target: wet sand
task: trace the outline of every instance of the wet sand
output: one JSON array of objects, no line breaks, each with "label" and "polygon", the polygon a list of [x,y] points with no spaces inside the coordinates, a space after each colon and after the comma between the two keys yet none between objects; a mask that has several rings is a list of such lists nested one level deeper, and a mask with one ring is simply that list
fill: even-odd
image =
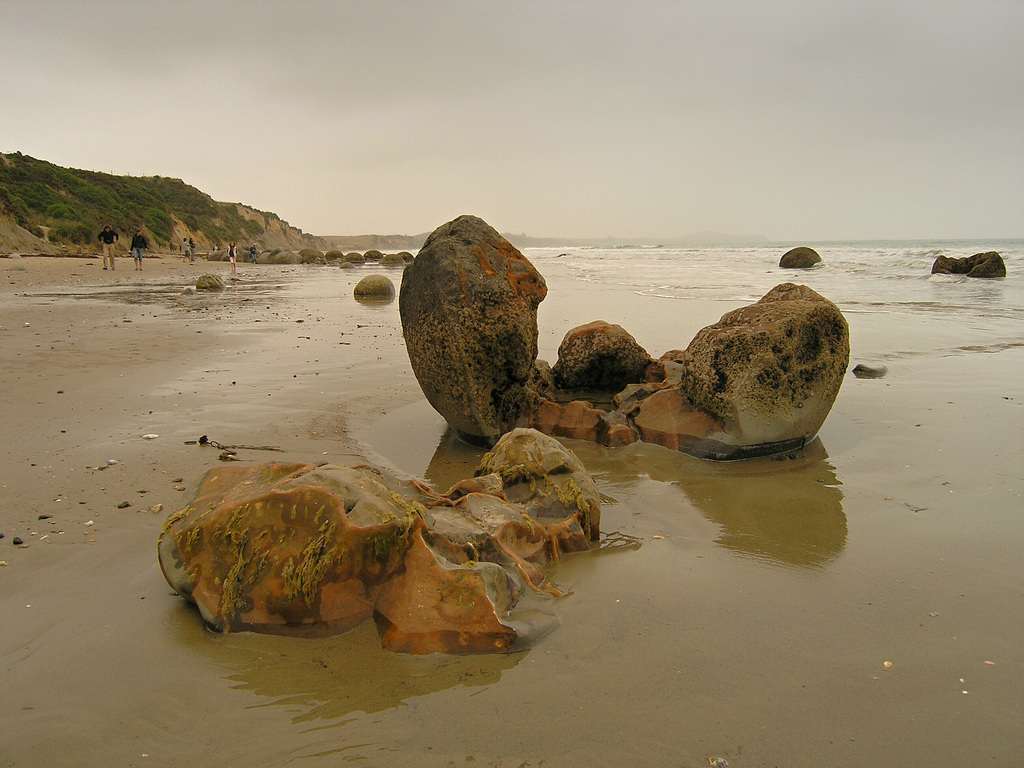
[{"label": "wet sand", "polygon": [[[209,633],[192,608],[170,593],[156,562],[156,533],[187,485],[218,462],[216,448],[185,444],[204,434],[221,443],[280,447],[281,452],[238,450],[242,461],[280,459],[353,463],[366,459],[441,487],[472,473],[482,452],[453,441],[420,394],[403,348],[397,304],[366,306],[352,300],[354,283],[374,269],[238,265],[239,279],[225,294],[181,296],[195,274],[229,266],[147,258],[140,274],[123,258],[116,273],[102,271],[98,259],[0,258],[0,426],[2,465],[0,521],[0,766],[331,765],[513,766],[636,765],[703,766],[717,756],[732,766],[1014,766],[1024,763],[1024,527],[1020,526],[1024,480],[1024,348],[1004,339],[948,338],[934,328],[904,326],[896,336],[882,311],[850,312],[854,362],[883,362],[891,373],[880,381],[848,378],[817,442],[794,457],[718,466],[648,445],[614,451],[569,440],[608,498],[601,519],[609,537],[600,550],[560,561],[551,576],[569,594],[552,606],[561,626],[533,650],[509,656],[413,657],[384,653],[370,623],[340,637],[318,640]],[[665,301],[573,281],[556,271],[540,310],[541,356],[550,360],[567,328],[598,317],[625,325],[653,354],[684,346],[698,329],[734,306],[714,301]]]}]

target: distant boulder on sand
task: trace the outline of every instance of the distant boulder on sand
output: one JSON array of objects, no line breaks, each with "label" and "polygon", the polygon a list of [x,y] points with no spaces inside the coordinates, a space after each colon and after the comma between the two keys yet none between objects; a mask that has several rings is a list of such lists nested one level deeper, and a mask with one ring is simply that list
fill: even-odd
[{"label": "distant boulder on sand", "polygon": [[810,247],[800,246],[787,251],[782,257],[779,264],[779,268],[809,268],[821,262],[822,260],[818,253]]},{"label": "distant boulder on sand", "polygon": [[390,279],[385,276],[376,274],[369,275],[360,280],[354,288],[354,297],[358,300],[384,300],[389,301],[393,299],[395,295],[395,289],[393,284]]},{"label": "distant boulder on sand", "polygon": [[226,285],[224,281],[218,275],[212,274],[203,274],[196,279],[195,288],[198,291],[221,291],[225,289]]},{"label": "distant boulder on sand", "polygon": [[955,258],[940,256],[936,259],[931,270],[932,274],[961,274],[974,278],[998,278],[1007,276],[1005,265],[999,253],[992,251],[978,254],[965,258]]}]

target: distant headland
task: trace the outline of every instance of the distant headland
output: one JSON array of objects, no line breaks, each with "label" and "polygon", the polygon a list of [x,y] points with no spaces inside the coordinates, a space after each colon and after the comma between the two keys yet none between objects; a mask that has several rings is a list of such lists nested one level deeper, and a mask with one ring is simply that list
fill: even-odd
[{"label": "distant headland", "polygon": [[[97,233],[107,224],[122,234],[130,234],[140,227],[156,249],[175,250],[184,239],[193,239],[201,250],[230,242],[255,243],[261,248],[300,250],[304,248],[349,250],[418,251],[429,233],[412,234],[312,235],[292,226],[276,214],[240,203],[220,202],[180,179],[157,176],[125,176],[63,167],[16,152],[0,155],[0,253],[70,255],[97,250]],[[694,247],[718,245],[751,246],[769,243],[768,238],[757,235],[740,235],[718,232],[704,232],[663,238],[546,238],[514,233],[501,233],[518,248],[537,248],[659,246]]]}]

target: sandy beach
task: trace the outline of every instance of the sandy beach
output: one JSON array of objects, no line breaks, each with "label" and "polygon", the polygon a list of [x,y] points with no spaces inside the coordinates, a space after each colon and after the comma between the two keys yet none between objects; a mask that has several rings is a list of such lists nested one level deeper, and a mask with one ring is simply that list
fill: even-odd
[{"label": "sandy beach", "polygon": [[[1024,531],[1020,523],[1024,485],[1024,351],[1018,330],[986,341],[937,338],[936,328],[905,323],[896,335],[883,308],[849,312],[854,362],[885,362],[891,374],[880,380],[847,379],[817,441],[797,456],[720,465],[647,445],[615,450],[569,440],[606,495],[601,548],[560,561],[551,576],[568,595],[554,604],[560,628],[530,651],[507,656],[413,657],[383,652],[371,623],[340,637],[316,640],[211,632],[163,580],[156,558],[156,534],[189,485],[218,463],[219,449],[189,443],[202,436],[236,448],[239,461],[369,461],[443,489],[474,471],[483,451],[456,442],[423,399],[404,350],[397,304],[361,305],[351,295],[356,281],[374,271],[401,282],[400,270],[238,264],[238,279],[222,294],[183,294],[199,273],[229,274],[229,266],[164,255],[103,272],[99,258],[0,258],[0,492],[0,766],[338,765],[503,766],[643,765],[699,767],[718,757],[731,766],[1018,766],[1024,763]],[[680,346],[735,305],[713,299],[671,302],[573,279],[565,269],[543,270],[550,292],[540,311],[540,356],[551,361],[566,329],[597,318],[623,324],[655,355]]]}]

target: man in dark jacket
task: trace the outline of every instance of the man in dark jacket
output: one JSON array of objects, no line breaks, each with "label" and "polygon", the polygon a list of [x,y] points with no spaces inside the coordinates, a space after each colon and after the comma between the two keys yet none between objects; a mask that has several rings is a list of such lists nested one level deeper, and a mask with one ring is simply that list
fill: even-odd
[{"label": "man in dark jacket", "polygon": [[142,229],[137,229],[135,234],[132,239],[131,248],[136,270],[142,270],[142,252],[148,248],[148,242],[142,233]]},{"label": "man in dark jacket", "polygon": [[109,259],[111,270],[115,269],[114,260],[114,244],[119,238],[119,234],[109,226],[105,226],[103,230],[97,237],[103,245],[103,269],[107,270],[107,260]]}]

